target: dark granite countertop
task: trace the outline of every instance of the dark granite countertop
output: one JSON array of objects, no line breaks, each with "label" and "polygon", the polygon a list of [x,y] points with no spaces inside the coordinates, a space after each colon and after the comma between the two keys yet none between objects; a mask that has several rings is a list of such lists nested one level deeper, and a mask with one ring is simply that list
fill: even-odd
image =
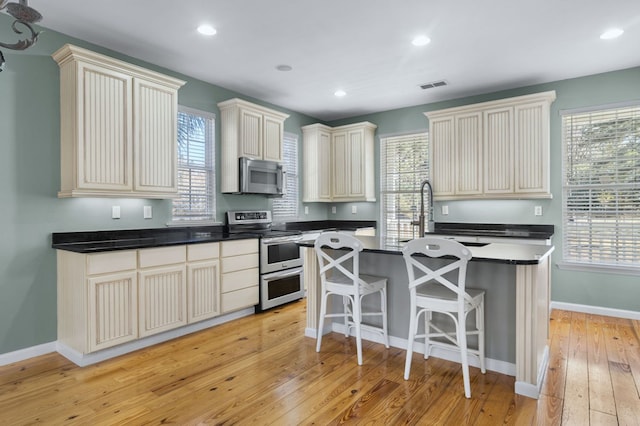
[{"label": "dark granite countertop", "polygon": [[[205,243],[255,238],[259,238],[260,234],[250,233],[228,233],[225,226],[216,226],[152,228],[146,229],[94,231],[52,233],[52,248],[80,253],[92,253],[121,250],[129,250],[176,245]],[[364,227],[376,227],[376,221],[326,221],[293,222],[285,224],[274,225],[272,229],[278,229],[306,231],[335,229],[346,230],[352,230]]]},{"label": "dark granite countertop", "polygon": [[[467,245],[473,256],[471,261],[480,261],[521,265],[533,265],[538,264],[547,257],[554,251],[554,247],[545,245],[508,243],[492,243],[480,244],[474,243],[468,244],[462,243]],[[402,255],[402,249],[407,242],[390,241],[380,237],[362,236],[355,237],[363,243],[363,251],[367,252],[394,255]],[[314,241],[308,240],[298,242],[299,245],[305,247],[314,247]]]},{"label": "dark granite countertop", "polygon": [[458,236],[489,237],[514,238],[548,240],[554,235],[554,225],[537,225],[515,224],[502,224],[470,223],[436,222],[433,234],[443,235]]}]

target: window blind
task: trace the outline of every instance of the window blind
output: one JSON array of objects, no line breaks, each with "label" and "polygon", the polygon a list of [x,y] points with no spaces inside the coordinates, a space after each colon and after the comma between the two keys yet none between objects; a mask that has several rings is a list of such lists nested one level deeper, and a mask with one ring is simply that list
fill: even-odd
[{"label": "window blind", "polygon": [[410,223],[418,218],[420,207],[420,183],[429,177],[429,151],[428,136],[426,132],[399,136],[386,137],[381,139],[381,158],[380,162],[381,190],[381,217],[382,233],[388,241],[416,238],[418,229]]},{"label": "window blind", "polygon": [[178,114],[178,177],[178,197],[173,200],[173,221],[215,221],[215,215],[214,129],[215,115],[206,112],[180,107]]},{"label": "window blind", "polygon": [[563,158],[563,256],[566,261],[586,264],[611,266],[640,267],[640,105],[580,113],[562,115],[564,153]]},{"label": "window blind", "polygon": [[283,140],[283,163],[286,173],[285,179],[286,183],[286,193],[280,198],[273,198],[272,213],[274,221],[281,221],[287,219],[297,219],[298,215],[298,203],[299,199],[298,180],[298,139],[297,135],[285,132]]}]

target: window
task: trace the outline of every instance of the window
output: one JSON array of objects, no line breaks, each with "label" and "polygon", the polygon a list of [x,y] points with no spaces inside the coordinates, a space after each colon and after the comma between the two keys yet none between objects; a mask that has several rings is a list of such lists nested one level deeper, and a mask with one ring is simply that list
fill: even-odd
[{"label": "window", "polygon": [[622,268],[638,268],[640,264],[640,105],[562,114],[563,136],[563,255],[565,262]]},{"label": "window", "polygon": [[272,207],[273,219],[280,221],[287,219],[297,219],[298,215],[298,136],[290,133],[284,133],[283,160],[286,173],[285,182],[286,193],[280,198],[274,198]]},{"label": "window", "polygon": [[215,221],[215,205],[214,132],[215,114],[196,110],[180,106],[178,115],[178,197],[173,200],[173,222],[192,222]]},{"label": "window", "polygon": [[381,217],[382,233],[389,240],[411,239],[417,236],[417,227],[412,226],[411,222],[418,219],[420,208],[420,183],[429,177],[429,151],[428,136],[426,132],[406,135],[381,138],[381,157],[380,161],[381,173]]}]

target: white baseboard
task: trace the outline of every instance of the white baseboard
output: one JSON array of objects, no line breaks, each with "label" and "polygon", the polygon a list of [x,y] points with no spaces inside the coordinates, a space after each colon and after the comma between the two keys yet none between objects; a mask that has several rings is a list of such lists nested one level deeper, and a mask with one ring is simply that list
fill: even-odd
[{"label": "white baseboard", "polygon": [[42,344],[26,348],[11,352],[0,354],[0,366],[11,364],[17,362],[23,361],[27,359],[57,351],[56,350],[56,342],[50,342],[48,343]]},{"label": "white baseboard", "polygon": [[202,330],[243,317],[254,314],[255,308],[247,308],[241,310],[196,323],[120,345],[89,354],[83,354],[58,341],[31,347],[4,354],[0,354],[0,366],[22,361],[37,356],[56,351],[77,365],[82,367],[96,363],[166,341]]},{"label": "white baseboard", "polygon": [[594,306],[553,301],[550,304],[550,309],[558,309],[576,312],[598,315],[629,319],[640,320],[640,312],[636,311],[623,310],[619,309]]},{"label": "white baseboard", "polygon": [[[515,376],[516,372],[516,364],[484,357],[485,359],[486,369],[510,376]],[[437,347],[433,347],[430,356],[454,362],[461,363],[460,353],[455,351]],[[407,346],[407,339],[391,336],[389,336],[389,344],[393,347],[406,350]],[[362,338],[369,341],[373,341],[377,343],[383,344],[382,336],[378,333],[362,330]],[[339,323],[332,323],[332,331],[337,333],[344,334],[344,325]],[[424,343],[415,341],[413,351],[424,354]],[[468,357],[469,365],[480,368],[479,359],[473,355]]]}]

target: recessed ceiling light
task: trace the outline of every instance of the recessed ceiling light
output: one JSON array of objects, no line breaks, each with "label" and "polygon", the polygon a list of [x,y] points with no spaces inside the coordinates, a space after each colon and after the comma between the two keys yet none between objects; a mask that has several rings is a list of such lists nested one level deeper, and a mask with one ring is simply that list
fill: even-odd
[{"label": "recessed ceiling light", "polygon": [[344,97],[346,94],[347,93],[343,90],[338,90],[334,92],[334,95],[337,97]]},{"label": "recessed ceiling light", "polygon": [[197,31],[201,34],[209,36],[215,35],[218,31],[210,25],[206,24],[202,24],[204,25],[200,25],[197,29]]},{"label": "recessed ceiling light", "polygon": [[290,65],[283,64],[276,66],[276,68],[279,71],[284,71],[282,72],[291,71],[292,69],[292,67]]},{"label": "recessed ceiling light", "polygon": [[617,28],[613,28],[606,31],[600,35],[600,39],[607,40],[614,39],[622,35],[625,32],[621,29]]},{"label": "recessed ceiling light", "polygon": [[416,37],[412,40],[412,44],[415,46],[423,46],[428,44],[431,42],[430,38],[424,35],[421,35]]}]

